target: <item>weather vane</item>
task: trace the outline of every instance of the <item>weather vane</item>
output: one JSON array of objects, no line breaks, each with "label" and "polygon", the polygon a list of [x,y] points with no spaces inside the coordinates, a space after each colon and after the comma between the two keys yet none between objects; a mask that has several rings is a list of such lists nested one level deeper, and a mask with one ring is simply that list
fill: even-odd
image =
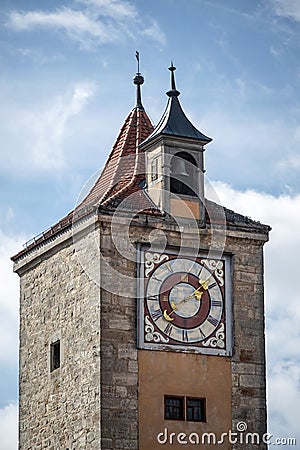
[{"label": "weather vane", "polygon": [[133,80],[134,84],[138,87],[137,88],[136,107],[142,110],[144,109],[142,104],[141,97],[141,86],[144,82],[144,79],[140,72],[140,55],[138,51],[136,51],[135,54],[135,56],[137,60],[137,72]]},{"label": "weather vane", "polygon": [[140,71],[140,55],[138,51],[136,51],[135,54],[137,61],[137,72],[139,75]]}]

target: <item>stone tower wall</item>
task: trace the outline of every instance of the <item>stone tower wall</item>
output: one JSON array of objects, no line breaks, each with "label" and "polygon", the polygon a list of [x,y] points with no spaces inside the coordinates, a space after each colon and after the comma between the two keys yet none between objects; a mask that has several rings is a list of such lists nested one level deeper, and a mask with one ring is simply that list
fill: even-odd
[{"label": "stone tower wall", "polygon": [[[159,229],[167,240],[168,245],[180,248],[182,244],[182,237],[175,227],[153,218],[146,223],[144,218],[133,223],[128,236],[128,228],[122,224],[122,218],[112,234],[110,216],[101,216],[97,226],[84,231],[75,242],[69,237],[52,243],[50,248],[28,257],[27,268],[20,269],[21,282],[20,365],[20,450],[59,449],[93,450],[138,449],[139,368],[137,347],[136,256],[136,242],[147,243],[149,236]],[[263,277],[263,258],[262,247],[266,240],[266,235],[228,229],[224,251],[232,255],[233,288],[234,351],[231,359],[232,387],[232,430],[236,431],[237,422],[245,421],[249,431],[263,434],[266,430]],[[62,351],[61,368],[49,373],[49,345],[57,339],[61,339]],[[208,250],[210,246],[210,232],[204,228],[201,232],[201,250]],[[192,234],[187,233],[184,245],[194,248],[196,244]],[[231,447],[236,450],[257,448],[252,444],[236,444]],[[98,259],[100,246],[102,259]]]},{"label": "stone tower wall", "polygon": [[[246,239],[241,240],[237,239],[227,240],[234,254],[233,259],[233,299],[234,331],[234,352],[232,360],[232,400],[233,430],[243,428],[242,422],[246,424],[246,430],[242,433],[244,437],[248,433],[258,433],[261,439],[266,430],[267,424],[266,399],[266,372],[265,349],[265,320],[264,297],[263,262],[263,241]],[[263,449],[267,447],[262,441],[258,447],[252,444],[245,445],[245,443],[235,444],[234,449],[247,449],[256,448]]]},{"label": "stone tower wall", "polygon": [[[121,255],[128,252],[128,228],[121,222],[116,228],[113,239],[110,221],[103,220],[101,228],[101,254],[105,260],[100,263],[102,285],[107,288],[101,291],[101,365],[102,369],[101,374],[102,434],[101,449],[138,449],[138,370],[136,336],[136,269],[135,254],[131,255],[131,260]],[[139,238],[141,234],[135,233]]]},{"label": "stone tower wall", "polygon": [[[100,388],[99,384],[100,374],[100,306],[99,287],[85,274],[71,239],[59,246],[41,255],[36,265],[21,275],[20,326],[20,450],[38,450],[46,448],[53,450],[79,449],[90,450],[98,449],[100,445]],[[61,341],[61,367],[50,373],[50,342]],[[95,231],[77,242],[82,243],[82,250],[78,249],[79,255],[88,245],[88,241],[97,238]]]},{"label": "stone tower wall", "polygon": [[[102,292],[102,325],[101,329],[102,355],[101,363],[102,369],[102,426],[103,432],[102,449],[133,449],[148,450],[138,446],[138,424],[139,390],[138,380],[139,362],[136,339],[137,335],[136,308],[136,262],[128,260],[116,247],[110,229],[110,225],[108,221],[102,228],[101,251],[110,267],[131,278],[132,283],[124,286],[121,278],[114,276],[112,280],[114,288],[121,293],[127,291],[124,296],[106,292]],[[224,251],[232,254],[233,290],[234,351],[231,359],[232,389],[231,403],[232,417],[232,431],[236,431],[238,422],[245,422],[249,432],[262,434],[266,432],[266,399],[264,326],[263,275],[263,247],[267,236],[235,230],[227,230],[226,241]],[[130,228],[130,239],[132,243],[147,242],[149,236],[154,229],[162,231],[169,245],[180,248],[182,244],[182,235],[173,227],[155,224],[145,226],[145,221]],[[124,250],[128,244],[127,230],[120,225],[117,244]],[[201,230],[201,250],[208,250],[210,246],[210,233],[206,230]],[[257,447],[251,443],[247,444],[233,444],[230,448],[237,450],[244,449],[265,448],[263,442]],[[195,239],[188,232],[185,239],[185,245],[195,249]],[[151,414],[149,410],[148,424],[151,429]],[[101,276],[110,276],[106,268]],[[154,439],[152,449],[156,448],[157,444]],[[155,396],[155,382],[152,389]],[[221,358],[209,356],[207,358]],[[162,417],[162,429],[164,424]],[[177,448],[173,445],[169,448]]]}]

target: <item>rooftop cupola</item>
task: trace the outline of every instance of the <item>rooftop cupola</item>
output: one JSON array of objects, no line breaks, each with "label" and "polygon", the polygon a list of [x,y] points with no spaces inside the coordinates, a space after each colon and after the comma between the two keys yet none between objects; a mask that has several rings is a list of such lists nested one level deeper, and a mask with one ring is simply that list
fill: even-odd
[{"label": "rooftop cupola", "polygon": [[204,202],[204,146],[213,140],[196,128],[187,117],[182,108],[178,98],[180,94],[176,87],[175,78],[175,68],[172,62],[169,68],[171,75],[171,83],[170,90],[166,93],[169,98],[166,108],[159,122],[147,139],[140,144],[141,150],[145,151],[147,187],[148,193],[156,205],[164,212],[180,217],[195,217],[199,220],[203,219],[204,209],[200,207]]}]

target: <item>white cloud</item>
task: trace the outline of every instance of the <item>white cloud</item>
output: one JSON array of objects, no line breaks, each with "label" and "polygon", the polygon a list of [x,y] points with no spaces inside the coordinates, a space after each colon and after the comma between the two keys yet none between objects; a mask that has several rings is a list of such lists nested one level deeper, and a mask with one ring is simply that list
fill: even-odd
[{"label": "white cloud", "polygon": [[17,366],[18,352],[18,323],[19,301],[19,279],[17,275],[12,272],[12,262],[10,261],[10,257],[21,249],[23,244],[26,240],[24,236],[10,236],[4,233],[0,229],[0,265],[1,269],[0,274],[0,366],[3,365]]},{"label": "white cloud", "polygon": [[90,44],[90,37],[95,38],[101,43],[114,41],[116,37],[114,28],[110,25],[105,25],[98,21],[97,21],[80,11],[71,10],[66,8],[52,13],[40,11],[35,11],[26,13],[12,12],[10,18],[10,23],[12,28],[18,31],[26,30],[30,30],[36,27],[49,28],[55,28],[65,31],[69,36],[71,38],[79,42],[83,46]]},{"label": "white cloud", "polygon": [[[7,153],[0,152],[0,159],[2,170],[8,167],[18,171],[39,170],[46,171],[63,169],[65,164],[64,155],[64,140],[70,131],[69,126],[69,122],[72,118],[80,113],[86,105],[88,101],[94,94],[96,90],[96,84],[89,82],[79,82],[68,88],[66,88],[64,93],[37,105],[32,104],[25,108],[18,105],[9,104],[9,108],[2,108],[1,114],[2,118],[0,126],[3,141],[6,145]],[[18,133],[16,133],[16,122],[18,125]]]},{"label": "white cloud", "polygon": [[[0,385],[4,387],[8,384],[3,378],[3,373],[11,373],[15,370],[17,379],[18,349],[18,338],[19,331],[18,327],[19,301],[19,278],[12,270],[13,265],[10,259],[12,255],[16,254],[22,248],[22,244],[26,241],[26,236],[15,236],[4,233],[1,228],[6,226],[13,216],[12,208],[8,208],[7,211],[1,210],[0,219],[0,265],[1,269],[0,274]],[[18,406],[14,401],[0,408],[0,422],[1,450],[17,450],[18,446]],[[2,396],[8,394],[3,392]]]},{"label": "white cloud", "polygon": [[35,144],[32,148],[33,163],[36,167],[45,169],[60,168],[64,165],[63,142],[64,136],[67,130],[68,121],[74,116],[80,113],[90,97],[94,94],[96,86],[92,83],[80,83],[72,87],[72,88],[67,94],[57,97],[40,112],[35,111],[30,115],[24,117],[25,121],[33,132],[35,139]]},{"label": "white cloud", "polygon": [[33,49],[26,48],[24,47],[20,47],[15,50],[15,52],[17,56],[21,55],[21,61],[24,62],[30,59],[33,63],[38,64],[55,63],[64,59],[63,55],[61,54],[46,55],[45,52],[43,52]]},{"label": "white cloud", "polygon": [[[296,152],[290,148],[290,150],[286,152],[285,153],[284,157],[281,158],[278,162],[278,167],[285,170],[290,169],[300,169],[300,157],[299,152]],[[291,132],[290,141],[294,143],[293,147],[298,149],[300,144],[300,127],[298,126],[293,130],[291,130]]]},{"label": "white cloud", "polygon": [[155,41],[162,45],[163,47],[166,43],[166,38],[165,34],[161,31],[157,22],[155,21],[153,21],[151,25],[143,30],[142,33],[142,35],[150,37]]},{"label": "white cloud", "polygon": [[[238,105],[232,107],[233,113],[228,115],[225,111],[213,109],[201,117],[196,115],[192,122],[199,124],[198,128],[207,135],[213,137],[213,142],[207,146],[206,155],[206,167],[213,178],[222,179],[226,182],[241,186],[245,185],[247,179],[247,184],[260,189],[267,189],[276,193],[286,192],[289,185],[291,190],[298,190],[299,180],[298,172],[300,168],[299,157],[295,151],[299,146],[298,128],[295,119],[288,120],[288,115],[284,116],[280,119],[272,117],[263,120],[258,116],[245,112],[238,111]],[[209,130],[216,130],[212,136]],[[189,118],[194,116],[188,112]],[[222,164],[217,163],[222,160]]]},{"label": "white cloud", "polygon": [[75,0],[76,8],[72,8],[63,7],[54,11],[35,10],[27,12],[12,11],[9,16],[7,26],[16,31],[32,30],[36,28],[52,29],[64,32],[73,40],[79,43],[81,48],[87,50],[92,48],[96,45],[100,45],[105,43],[120,42],[127,38],[134,38],[138,35],[144,35],[149,37],[163,46],[166,40],[164,34],[160,29],[157,23],[154,21],[149,25],[142,21],[135,6],[129,2],[117,0]]},{"label": "white cloud", "polygon": [[[244,161],[247,154],[247,164],[250,164],[250,158],[255,157],[261,158],[263,155],[262,148],[265,153],[270,152],[275,158],[278,154],[282,155],[282,147],[289,136],[290,128],[283,123],[273,120],[262,122],[260,118],[250,117],[247,115],[243,116],[238,113],[229,115],[225,112],[213,110],[197,121],[206,125],[205,128],[215,130],[214,136],[214,140],[211,146],[216,145],[226,156],[229,160],[236,159],[237,156],[241,156]],[[243,88],[245,96],[245,84],[240,85],[239,89]]]},{"label": "white cloud", "polygon": [[138,15],[136,8],[130,3],[126,1],[112,0],[75,0],[79,3],[94,7],[96,10],[101,11],[101,15],[104,15],[114,19],[121,20],[136,19]]},{"label": "white cloud", "polygon": [[300,5],[299,0],[270,0],[271,5],[272,5],[276,15],[279,16],[293,19],[298,22],[300,22]]},{"label": "white cloud", "polygon": [[1,450],[17,450],[18,446],[18,408],[16,404],[12,403],[0,409],[0,424],[1,446]]},{"label": "white cloud", "polygon": [[[18,252],[21,248],[26,239],[25,236],[14,236],[5,234],[0,228],[0,265],[1,269],[0,274],[0,375],[0,385],[6,387],[7,383],[3,378],[7,368],[11,368],[8,373],[12,373],[14,369],[17,377],[18,351],[18,337],[19,331],[18,327],[19,301],[19,278],[12,270],[12,263],[9,258]],[[0,409],[0,422],[1,450],[17,450],[18,446],[18,406],[14,401]],[[7,214],[1,214],[1,220],[3,224],[3,216],[7,216],[4,222],[11,217],[11,211],[9,208]],[[2,367],[5,368],[2,372]]]},{"label": "white cloud", "polygon": [[276,437],[296,437],[300,443],[299,420],[300,382],[300,356],[299,352],[300,344],[299,322],[300,318],[298,278],[299,280],[300,228],[300,195],[293,196],[285,195],[277,197],[251,190],[240,192],[221,182],[212,183],[223,205],[238,212],[272,226],[272,230],[270,234],[270,242],[265,245],[265,278],[267,333],[268,389],[269,431]]},{"label": "white cloud", "polygon": [[279,168],[286,170],[287,169],[300,169],[300,155],[297,153],[290,153],[283,158],[279,160],[277,164]]}]

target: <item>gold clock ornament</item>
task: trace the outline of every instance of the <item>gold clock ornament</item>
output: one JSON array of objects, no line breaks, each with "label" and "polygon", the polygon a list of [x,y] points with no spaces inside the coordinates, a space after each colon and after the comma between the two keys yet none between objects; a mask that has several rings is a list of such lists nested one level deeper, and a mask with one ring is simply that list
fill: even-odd
[{"label": "gold clock ornament", "polygon": [[223,256],[219,259],[208,256],[204,253],[193,256],[188,254],[178,255],[170,251],[161,253],[141,249],[140,254],[139,288],[140,298],[138,315],[139,319],[138,344],[140,348],[162,350],[190,351],[209,354],[230,355],[232,351],[231,324],[231,305],[230,256]]}]

